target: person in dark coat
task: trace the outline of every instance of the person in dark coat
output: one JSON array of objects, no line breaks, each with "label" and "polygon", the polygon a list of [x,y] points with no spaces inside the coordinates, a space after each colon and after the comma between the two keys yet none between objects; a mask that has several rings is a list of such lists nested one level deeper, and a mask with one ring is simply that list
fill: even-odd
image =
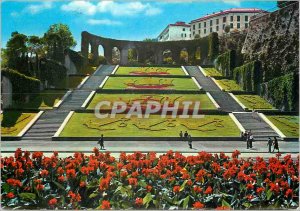
[{"label": "person in dark coat", "polygon": [[252,146],[254,139],[253,135],[250,129],[249,136],[249,147],[252,148],[253,144]]},{"label": "person in dark coat", "polygon": [[181,130],[179,134],[180,140],[181,141],[183,141],[183,132]]},{"label": "person in dark coat", "polygon": [[246,130],[244,134],[245,140],[246,140],[247,148],[248,150],[249,148],[249,132]]},{"label": "person in dark coat", "polygon": [[100,146],[101,151],[103,148],[104,150],[104,141],[103,134],[101,134],[101,136],[98,142],[98,143]]},{"label": "person in dark coat", "polygon": [[184,136],[184,137],[185,142],[188,138],[188,134],[189,135],[187,131],[185,131]]},{"label": "person in dark coat", "polygon": [[271,148],[273,144],[273,142],[271,138],[269,136],[268,141],[268,143],[267,144],[269,153],[271,153]]},{"label": "person in dark coat", "polygon": [[273,141],[274,144],[273,153],[275,149],[278,150],[279,153],[279,146],[278,141],[276,137],[274,137],[274,143]]},{"label": "person in dark coat", "polygon": [[188,144],[190,148],[191,150],[192,148],[192,142],[191,135],[188,135]]},{"label": "person in dark coat", "polygon": [[241,141],[245,141],[243,140],[245,139],[244,132],[241,132]]}]

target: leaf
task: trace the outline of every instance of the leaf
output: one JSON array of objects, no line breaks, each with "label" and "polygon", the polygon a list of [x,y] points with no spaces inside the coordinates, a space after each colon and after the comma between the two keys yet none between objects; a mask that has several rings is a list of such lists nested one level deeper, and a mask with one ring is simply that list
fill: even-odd
[{"label": "leaf", "polygon": [[251,207],[251,203],[247,202],[243,202],[245,203],[241,204],[247,208],[250,208]]},{"label": "leaf", "polygon": [[2,195],[5,191],[5,193],[11,192],[8,190],[10,190],[10,186],[6,183],[5,183],[1,186],[2,190]]},{"label": "leaf", "polygon": [[20,198],[24,199],[22,200],[32,201],[36,199],[36,194],[32,193],[21,193],[19,194]]},{"label": "leaf", "polygon": [[231,208],[231,206],[228,202],[223,199],[222,202],[222,206],[228,207]]},{"label": "leaf", "polygon": [[89,195],[89,198],[94,198],[98,196],[98,193],[93,193]]},{"label": "leaf", "polygon": [[271,190],[270,189],[266,192],[267,200],[270,200],[273,194]]},{"label": "leaf", "polygon": [[60,189],[63,190],[65,190],[64,186],[63,186],[59,183],[55,181],[52,182]]},{"label": "leaf", "polygon": [[189,202],[190,198],[188,195],[184,200],[183,203],[183,209],[187,209],[188,207]]},{"label": "leaf", "polygon": [[186,184],[188,180],[185,180],[182,185],[181,184],[180,191],[182,191],[184,189]]},{"label": "leaf", "polygon": [[141,181],[138,182],[138,185],[144,188],[148,185],[147,184],[146,182],[141,180]]},{"label": "leaf", "polygon": [[152,200],[153,198],[151,194],[152,193],[147,193],[145,197],[143,199],[143,205],[146,205],[146,208],[148,208],[149,204]]}]

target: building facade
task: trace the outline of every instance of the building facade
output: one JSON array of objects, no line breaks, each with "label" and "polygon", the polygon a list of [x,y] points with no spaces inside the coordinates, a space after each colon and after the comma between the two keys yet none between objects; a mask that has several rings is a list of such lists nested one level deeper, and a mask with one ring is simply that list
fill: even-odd
[{"label": "building facade", "polygon": [[191,37],[193,40],[197,34],[201,37],[209,36],[208,35],[213,32],[218,32],[219,36],[226,32],[224,30],[227,25],[230,27],[230,31],[240,31],[244,30],[248,28],[250,19],[255,15],[262,13],[266,13],[266,11],[260,9],[252,8],[233,8],[235,9],[230,9],[207,15],[191,21],[190,26],[191,24]]},{"label": "building facade", "polygon": [[166,41],[185,40],[190,40],[191,38],[191,32],[190,25],[185,23],[186,22],[177,22],[174,24],[170,24],[161,32],[157,38],[158,41],[161,42]]}]

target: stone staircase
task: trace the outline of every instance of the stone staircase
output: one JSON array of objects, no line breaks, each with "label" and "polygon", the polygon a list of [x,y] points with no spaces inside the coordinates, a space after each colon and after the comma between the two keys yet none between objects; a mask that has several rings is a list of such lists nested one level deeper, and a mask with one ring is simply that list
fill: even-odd
[{"label": "stone staircase", "polygon": [[272,137],[273,138],[274,136],[279,137],[279,135],[257,114],[259,113],[253,112],[242,112],[240,113],[233,113],[236,118],[241,124],[244,128],[246,130],[251,130],[255,140],[262,141],[267,141],[269,137]]},{"label": "stone staircase", "polygon": [[80,109],[82,105],[87,98],[91,92],[92,91],[86,90],[74,90],[60,106],[58,109],[59,110],[63,110],[68,111],[73,110]]}]

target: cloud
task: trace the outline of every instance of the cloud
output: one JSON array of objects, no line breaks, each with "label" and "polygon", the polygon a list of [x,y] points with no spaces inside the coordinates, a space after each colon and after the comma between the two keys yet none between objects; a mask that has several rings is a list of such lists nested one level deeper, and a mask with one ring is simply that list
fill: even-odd
[{"label": "cloud", "polygon": [[230,4],[236,6],[240,6],[241,4],[240,0],[223,0],[223,3],[228,4]]},{"label": "cloud", "polygon": [[74,1],[67,4],[65,4],[61,6],[61,10],[69,12],[78,12],[86,15],[90,15],[91,16],[96,14],[97,13],[109,13],[114,16],[133,16],[139,14],[144,14],[148,16],[155,15],[156,15],[162,12],[161,9],[153,6],[150,3],[134,2],[121,3],[112,1],[100,1],[99,3],[95,4],[92,3],[87,1]]},{"label": "cloud", "polygon": [[61,10],[68,12],[76,12],[81,13],[87,15],[93,15],[95,14],[97,9],[95,5],[89,2],[85,1],[72,1],[71,3],[65,4],[61,6]]},{"label": "cloud", "polygon": [[115,21],[107,19],[89,19],[87,22],[88,24],[93,25],[122,25],[122,23],[118,21]]},{"label": "cloud", "polygon": [[29,14],[34,15],[39,13],[45,10],[48,10],[52,8],[53,7],[52,2],[43,2],[45,3],[35,4],[31,4],[27,6],[22,10],[19,12],[14,11],[9,14],[13,17],[17,17],[20,16],[24,14]]}]

